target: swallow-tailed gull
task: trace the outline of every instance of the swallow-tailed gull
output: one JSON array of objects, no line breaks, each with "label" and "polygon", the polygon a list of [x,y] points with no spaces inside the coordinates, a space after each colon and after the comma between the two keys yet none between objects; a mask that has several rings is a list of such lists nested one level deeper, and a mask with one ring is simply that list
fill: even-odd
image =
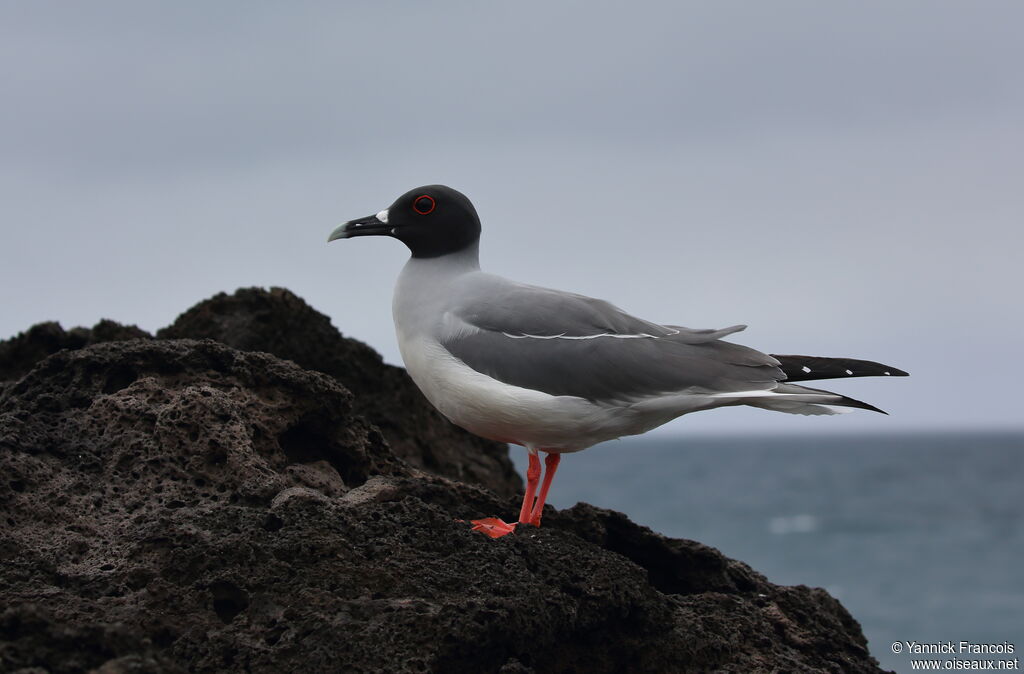
[{"label": "swallow-tailed gull", "polygon": [[[377,214],[345,222],[332,231],[327,241],[371,235],[391,236],[405,243],[412,255],[398,277],[393,299],[393,316],[401,355],[412,379],[431,403],[453,423],[484,438],[524,446],[528,452],[527,486],[517,523],[507,524],[495,517],[473,520],[474,528],[495,538],[513,532],[518,522],[539,526],[547,494],[562,453],[579,451],[606,440],[643,433],[685,414],[725,406],[744,405],[793,414],[833,414],[845,408],[880,409],[840,394],[798,385],[798,381],[865,376],[906,376],[900,369],[865,360],[766,354],[722,339],[745,328],[743,324],[710,331],[643,321],[600,299],[515,282],[481,271],[478,258],[481,223],[474,207],[465,195],[441,184],[413,188]],[[537,492],[541,474],[538,452],[545,452],[546,472]]]}]

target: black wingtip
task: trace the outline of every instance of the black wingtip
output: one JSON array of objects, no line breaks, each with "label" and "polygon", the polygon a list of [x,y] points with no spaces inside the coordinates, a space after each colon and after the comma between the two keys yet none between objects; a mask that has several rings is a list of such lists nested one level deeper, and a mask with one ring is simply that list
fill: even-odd
[{"label": "black wingtip", "polygon": [[771,355],[779,362],[788,382],[809,381],[828,379],[876,376],[910,376],[906,371],[877,362],[850,358],[838,358],[795,355]]}]

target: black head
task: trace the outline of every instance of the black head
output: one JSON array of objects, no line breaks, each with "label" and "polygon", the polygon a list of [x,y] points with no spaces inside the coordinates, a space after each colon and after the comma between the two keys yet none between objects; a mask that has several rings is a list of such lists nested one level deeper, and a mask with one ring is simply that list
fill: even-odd
[{"label": "black head", "polygon": [[430,185],[412,189],[398,198],[386,209],[374,215],[346,222],[334,230],[328,240],[371,235],[391,236],[405,243],[411,251],[413,257],[422,258],[437,257],[460,251],[476,243],[479,239],[481,228],[479,219],[474,207],[465,195],[444,185]]}]

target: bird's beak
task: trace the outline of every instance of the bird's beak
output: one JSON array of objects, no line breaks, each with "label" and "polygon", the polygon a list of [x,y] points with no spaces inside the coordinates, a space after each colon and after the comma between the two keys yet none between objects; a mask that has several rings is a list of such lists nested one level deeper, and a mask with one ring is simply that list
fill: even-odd
[{"label": "bird's beak", "polygon": [[334,229],[328,238],[328,242],[338,239],[350,238],[358,236],[381,235],[390,235],[394,234],[394,227],[387,224],[388,212],[384,210],[374,215],[352,220],[344,223]]}]

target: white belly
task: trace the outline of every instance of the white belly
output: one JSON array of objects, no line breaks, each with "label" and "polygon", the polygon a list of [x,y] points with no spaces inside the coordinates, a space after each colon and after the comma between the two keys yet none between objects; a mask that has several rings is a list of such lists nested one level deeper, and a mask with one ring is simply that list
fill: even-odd
[{"label": "white belly", "polygon": [[557,452],[579,451],[599,442],[642,431],[633,429],[638,420],[628,407],[607,406],[570,396],[556,396],[503,383],[470,368],[454,357],[438,343],[424,338],[404,338],[399,333],[399,347],[409,374],[430,402],[453,423],[473,433],[489,439]]}]

